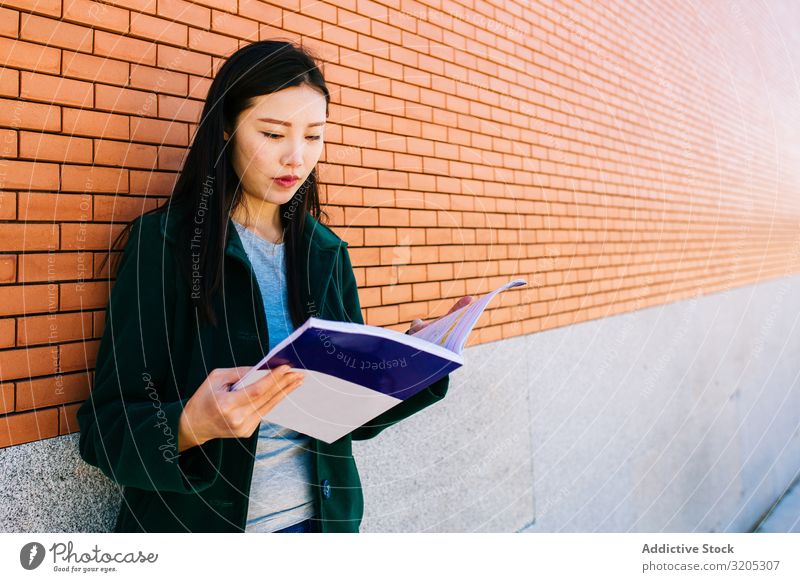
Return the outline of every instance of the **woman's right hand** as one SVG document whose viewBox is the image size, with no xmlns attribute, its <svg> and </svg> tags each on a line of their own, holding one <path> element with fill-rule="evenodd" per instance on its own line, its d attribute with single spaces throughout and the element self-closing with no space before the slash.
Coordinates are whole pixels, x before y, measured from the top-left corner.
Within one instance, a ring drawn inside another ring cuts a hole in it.
<svg viewBox="0 0 800 582">
<path fill-rule="evenodd" d="M 251 436 L 261 422 L 263 416 L 273 408 L 289 393 L 302 383 L 305 374 L 298 372 L 289 373 L 290 366 L 284 365 L 273 370 L 258 380 L 236 391 L 228 392 L 229 386 L 240 380 L 253 367 L 222 368 L 214 369 L 188 401 L 181 414 L 179 422 L 178 451 L 182 451 L 215 438 L 245 438 Z"/>
</svg>

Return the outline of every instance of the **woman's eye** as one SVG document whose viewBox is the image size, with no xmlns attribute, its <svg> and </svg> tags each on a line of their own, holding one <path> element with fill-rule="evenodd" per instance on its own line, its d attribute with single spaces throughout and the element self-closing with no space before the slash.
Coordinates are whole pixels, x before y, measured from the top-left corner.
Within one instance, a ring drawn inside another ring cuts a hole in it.
<svg viewBox="0 0 800 582">
<path fill-rule="evenodd" d="M 262 132 L 263 135 L 269 138 L 278 138 L 283 137 L 279 134 L 278 134 Z M 307 139 L 309 139 L 313 141 L 317 141 L 321 139 L 321 136 L 307 136 Z"/>
</svg>

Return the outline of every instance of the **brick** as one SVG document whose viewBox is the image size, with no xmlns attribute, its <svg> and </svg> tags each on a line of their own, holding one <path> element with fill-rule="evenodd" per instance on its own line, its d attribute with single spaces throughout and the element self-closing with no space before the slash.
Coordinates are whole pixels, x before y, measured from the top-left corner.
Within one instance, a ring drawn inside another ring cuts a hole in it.
<svg viewBox="0 0 800 582">
<path fill-rule="evenodd" d="M 158 0 L 105 0 L 104 3 L 134 10 L 138 12 L 147 12 L 152 13 L 156 11 Z M 130 17 L 134 17 L 132 13 Z"/>
<path fill-rule="evenodd" d="M 184 121 L 192 123 L 199 123 L 203 107 L 203 102 L 165 95 L 158 95 L 158 106 L 159 116 L 166 119 Z"/>
<path fill-rule="evenodd" d="M 322 37 L 326 42 L 354 50 L 358 49 L 358 33 L 346 29 L 328 25 L 322 26 Z M 331 79 L 332 82 L 339 83 L 338 81 Z"/>
<path fill-rule="evenodd" d="M 398 315 L 399 311 L 397 306 L 390 305 L 370 308 L 366 309 L 365 321 L 368 325 L 379 326 L 389 325 L 398 321 Z"/>
<path fill-rule="evenodd" d="M 31 129 L 43 131 L 59 131 L 61 127 L 61 108 L 53 105 L 47 105 L 40 103 L 32 103 L 25 101 L 16 101 L 8 99 L 0 99 L 0 125 L 10 126 L 19 129 Z"/>
<path fill-rule="evenodd" d="M 298 34 L 315 38 L 320 38 L 322 35 L 322 26 L 319 20 L 313 19 L 294 12 L 285 11 L 283 15 L 283 27 L 287 30 Z"/>
<path fill-rule="evenodd" d="M 18 275 L 20 282 L 26 283 L 39 282 L 50 282 L 81 279 L 91 276 L 92 270 L 91 262 L 92 256 L 85 253 L 46 253 L 44 254 L 28 254 L 20 255 L 18 263 Z M 85 264 L 89 260 L 89 265 Z"/>
<path fill-rule="evenodd" d="M 54 437 L 58 435 L 58 418 L 56 409 L 47 409 L 19 414 L 12 414 L 0 418 L 0 448 L 7 447 Z"/>
<path fill-rule="evenodd" d="M 53 374 L 57 371 L 58 361 L 58 346 L 26 348 L 0 351 L 0 380 L 4 381 L 43 375 Z"/>
<path fill-rule="evenodd" d="M 12 348 L 15 344 L 14 335 L 15 323 L 13 319 L 0 319 L 0 348 Z M 0 255 L 0 270 L 3 266 L 2 259 Z"/>
<path fill-rule="evenodd" d="M 43 46 L 38 44 L 6 38 L 0 38 L 0 60 L 4 67 L 11 67 L 46 73 L 58 74 L 60 71 L 61 53 L 58 48 Z"/>
<path fill-rule="evenodd" d="M 4 0 L 2 5 L 9 7 L 18 8 L 28 12 L 59 17 L 61 13 L 61 0 Z"/>
<path fill-rule="evenodd" d="M 74 135 L 114 139 L 129 139 L 129 117 L 112 113 L 65 108 L 63 113 L 64 133 L 70 135 Z"/>
<path fill-rule="evenodd" d="M 357 167 L 352 167 L 348 166 L 344 168 L 344 183 L 349 186 L 376 187 L 378 182 L 377 178 L 377 174 L 374 169 Z"/>
<path fill-rule="evenodd" d="M 247 40 L 254 41 L 258 40 L 259 36 L 259 23 L 252 20 L 217 10 L 213 10 L 211 27 L 212 31 L 226 35 Z"/>
<path fill-rule="evenodd" d="M 181 0 L 159 0 L 158 5 L 157 14 L 173 21 L 185 23 L 199 28 L 206 29 L 210 28 L 211 11 L 207 8 Z"/>
<path fill-rule="evenodd" d="M 406 303 L 412 301 L 412 285 L 389 285 L 391 286 L 381 288 L 381 301 L 382 305 L 400 304 Z"/>
<path fill-rule="evenodd" d="M 58 290 L 52 288 L 48 285 L 21 285 L 17 286 L 0 286 L 0 316 L 19 315 L 44 312 L 58 307 Z"/>
<path fill-rule="evenodd" d="M 81 313 L 53 314 L 21 318 L 17 323 L 17 346 L 23 346 L 52 343 L 75 340 L 79 340 L 92 334 L 92 315 L 90 311 Z"/>
<path fill-rule="evenodd" d="M 374 109 L 374 103 L 373 94 L 367 91 L 363 91 L 347 87 L 343 87 L 340 94 L 340 103 L 347 106 L 370 110 Z"/>
<path fill-rule="evenodd" d="M 167 93 L 181 96 L 185 96 L 188 91 L 188 75 L 182 73 L 141 65 L 131 65 L 130 78 L 130 86 L 134 88 L 141 89 L 158 93 Z"/>
<path fill-rule="evenodd" d="M 189 30 L 189 39 L 188 48 L 196 51 L 210 54 L 222 57 L 226 57 L 230 55 L 238 49 L 238 41 L 234 38 L 228 37 L 205 30 L 199 30 L 193 28 Z"/>
<path fill-rule="evenodd" d="M 200 54 L 185 49 L 159 45 L 157 51 L 157 66 L 164 69 L 171 70 L 178 70 L 185 73 L 189 73 L 202 76 L 210 76 L 212 73 L 212 57 L 208 55 Z"/>
<path fill-rule="evenodd" d="M 81 406 L 82 403 L 70 404 L 72 405 L 61 406 L 58 408 L 59 414 L 59 435 L 65 435 L 81 431 L 77 418 L 77 412 Z"/>
<path fill-rule="evenodd" d="M 282 12 L 280 7 L 268 4 L 259 0 L 239 0 L 239 4 L 238 11 L 240 15 L 277 28 L 282 28 Z M 280 4 L 285 6 L 285 2 Z"/>
<path fill-rule="evenodd" d="M 5 414 L 9 412 L 13 412 L 15 404 L 15 383 L 2 383 L 0 386 L 0 414 Z"/>
<path fill-rule="evenodd" d="M 384 246 L 397 244 L 397 232 L 395 228 L 369 228 L 365 230 L 365 244 L 369 246 Z"/>
<path fill-rule="evenodd" d="M 363 204 L 362 189 L 345 186 L 333 187 L 326 191 L 328 194 L 328 202 L 334 204 L 340 205 L 359 206 Z"/>
<path fill-rule="evenodd" d="M 18 215 L 20 221 L 45 221 L 54 222 L 68 220 L 90 220 L 92 212 L 92 197 L 88 195 L 77 195 L 54 192 L 46 193 L 20 192 L 18 199 Z"/>
<path fill-rule="evenodd" d="M 91 140 L 60 134 L 48 134 L 23 131 L 19 135 L 19 157 L 32 159 L 36 161 L 46 161 L 78 163 L 92 163 L 92 144 Z"/>
<path fill-rule="evenodd" d="M 59 285 L 60 289 L 60 297 L 59 310 L 68 310 L 103 309 L 107 307 L 109 299 L 109 284 L 105 281 L 100 282 L 66 283 Z"/>
<path fill-rule="evenodd" d="M 20 15 L 17 11 L 4 8 L 0 8 L 0 34 L 4 36 L 13 37 L 17 37 L 19 33 L 19 29 Z"/>
<path fill-rule="evenodd" d="M 91 107 L 93 103 L 93 89 L 91 83 L 68 79 L 58 76 L 53 76 L 27 72 L 23 72 L 21 78 L 20 96 L 24 99 L 40 101 L 64 105 L 71 105 L 83 108 Z"/>
<path fill-rule="evenodd" d="M 82 371 L 94 368 L 100 340 L 93 340 L 64 344 L 59 346 L 59 371 L 63 373 L 75 371 Z"/>
<path fill-rule="evenodd" d="M 153 117 L 157 116 L 157 97 L 156 93 L 122 88 L 118 87 L 96 84 L 95 91 L 96 108 L 120 113 L 128 113 L 137 116 L 146 116 Z"/>
<path fill-rule="evenodd" d="M 93 32 L 91 28 L 74 25 L 63 21 L 39 16 L 32 14 L 21 14 L 20 37 L 23 39 L 51 46 L 71 49 L 76 51 L 91 52 L 93 43 Z"/>
<path fill-rule="evenodd" d="M 343 66 L 338 65 L 334 63 L 324 63 L 322 67 L 327 82 L 345 86 L 357 86 L 359 82 L 359 71 Z"/>
<path fill-rule="evenodd" d="M 89 192 L 128 192 L 128 178 L 129 170 L 96 166 L 80 166 L 62 165 L 61 170 L 61 187 L 62 191 Z"/>
<path fill-rule="evenodd" d="M 128 10 L 101 3 L 88 0 L 63 0 L 63 12 L 62 19 L 71 22 L 88 25 L 95 29 L 104 29 L 124 33 L 128 32 L 129 14 Z"/>
<path fill-rule="evenodd" d="M 172 194 L 178 176 L 174 172 L 140 171 L 131 171 L 130 176 L 130 193 L 157 197 L 161 196 L 166 197 Z"/>
<path fill-rule="evenodd" d="M 61 250 L 99 250 L 108 249 L 115 238 L 116 238 L 125 225 L 96 224 L 90 223 L 81 223 L 75 224 L 65 223 L 61 225 Z"/>
<path fill-rule="evenodd" d="M 372 168 L 379 168 L 390 169 L 394 168 L 395 154 L 391 152 L 364 148 L 362 151 L 363 165 Z"/>
<path fill-rule="evenodd" d="M 211 80 L 206 78 L 199 77 L 191 75 L 189 79 L 189 85 L 188 98 L 205 100 L 211 85 Z"/>
<path fill-rule="evenodd" d="M 0 157 L 5 158 L 14 158 L 18 156 L 18 132 L 10 129 L 0 129 Z"/>
<path fill-rule="evenodd" d="M 162 146 L 158 148 L 158 153 L 157 168 L 163 170 L 170 170 L 177 171 L 182 168 L 187 152 L 185 148 L 174 148 L 166 146 Z"/>
<path fill-rule="evenodd" d="M 122 85 L 128 84 L 130 63 L 104 57 L 100 57 L 64 50 L 62 56 L 62 75 L 66 77 L 74 77 L 95 82 Z"/>
<path fill-rule="evenodd" d="M 361 148 L 327 143 L 325 146 L 325 159 L 328 163 L 335 164 L 362 165 L 362 152 Z"/>
<path fill-rule="evenodd" d="M 440 282 L 427 282 L 425 283 L 416 283 L 412 285 L 413 301 L 433 300 L 438 300 L 441 296 Z"/>
<path fill-rule="evenodd" d="M 131 34 L 139 36 L 151 41 L 159 43 L 167 43 L 182 46 L 186 46 L 188 39 L 188 29 L 183 20 L 175 21 L 169 19 L 157 18 L 149 14 L 141 13 L 131 13 L 130 28 Z"/>
<path fill-rule="evenodd" d="M 96 164 L 106 165 L 110 166 L 115 165 L 126 167 L 155 168 L 157 160 L 158 150 L 156 146 L 152 146 L 124 141 L 124 142 L 105 140 L 95 140 L 94 159 Z"/>
<path fill-rule="evenodd" d="M 108 57 L 139 64 L 156 65 L 157 47 L 155 42 L 136 39 L 121 35 L 97 30 L 99 31 L 95 31 L 94 52 L 97 55 Z"/>
<path fill-rule="evenodd" d="M 317 0 L 301 0 L 300 12 L 306 16 L 320 20 L 324 23 L 329 23 L 327 25 L 323 24 L 323 29 L 330 28 L 335 28 L 330 25 L 337 25 L 337 7 L 325 2 Z"/>
<path fill-rule="evenodd" d="M 19 95 L 20 79 L 20 72 L 14 69 L 2 68 L 0 71 L 0 96 L 11 97 L 16 97 Z"/>
<path fill-rule="evenodd" d="M 131 131 L 131 139 L 138 142 L 142 141 L 159 145 L 166 144 L 180 146 L 186 146 L 189 142 L 189 134 L 187 124 L 182 122 L 142 118 L 133 118 L 130 125 Z"/>
<path fill-rule="evenodd" d="M 337 24 L 342 27 L 367 35 L 372 34 L 370 30 L 380 23 L 364 15 L 356 13 L 356 11 L 352 11 L 337 7 Z M 399 43 L 400 38 L 398 33 L 397 40 Z M 379 36 L 377 33 L 372 35 Z"/>
<path fill-rule="evenodd" d="M 344 143 L 354 146 L 370 148 L 376 148 L 376 135 L 374 131 L 366 130 L 353 127 L 343 127 L 343 137 Z"/>
<path fill-rule="evenodd" d="M 94 221 L 118 221 L 127 222 L 140 215 L 150 208 L 155 206 L 155 202 L 150 198 L 126 196 L 94 196 Z"/>
<path fill-rule="evenodd" d="M 0 283 L 13 283 L 16 281 L 17 263 L 17 255 L 0 255 Z M 2 337 L 1 333 L 0 337 Z"/>
<path fill-rule="evenodd" d="M 54 164 L 9 160 L 3 160 L 2 165 L 5 175 L 0 174 L 0 189 L 59 189 L 58 165 Z"/>
</svg>

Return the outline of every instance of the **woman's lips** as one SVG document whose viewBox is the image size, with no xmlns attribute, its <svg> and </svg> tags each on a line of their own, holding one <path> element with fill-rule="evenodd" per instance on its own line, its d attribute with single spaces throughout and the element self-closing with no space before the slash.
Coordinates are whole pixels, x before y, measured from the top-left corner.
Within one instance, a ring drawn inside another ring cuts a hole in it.
<svg viewBox="0 0 800 582">
<path fill-rule="evenodd" d="M 290 187 L 296 184 L 299 180 L 300 179 L 285 179 L 275 178 L 274 181 L 278 184 L 283 187 Z"/>
</svg>

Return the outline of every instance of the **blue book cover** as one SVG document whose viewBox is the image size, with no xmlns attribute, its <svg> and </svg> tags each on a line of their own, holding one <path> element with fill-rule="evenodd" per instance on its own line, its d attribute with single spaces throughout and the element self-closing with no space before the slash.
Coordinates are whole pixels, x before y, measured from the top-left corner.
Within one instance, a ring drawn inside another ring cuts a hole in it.
<svg viewBox="0 0 800 582">
<path fill-rule="evenodd" d="M 267 375 L 271 369 L 288 364 L 293 370 L 302 371 L 305 377 L 302 384 L 265 415 L 265 420 L 331 443 L 422 390 L 464 364 L 462 353 L 465 342 L 478 319 L 494 296 L 505 289 L 527 284 L 524 280 L 518 279 L 506 284 L 466 306 L 436 320 L 414 334 L 407 334 L 374 326 L 348 322 L 331 321 L 312 317 L 276 346 L 238 382 L 231 386 L 229 390 L 238 390 Z"/>
</svg>

